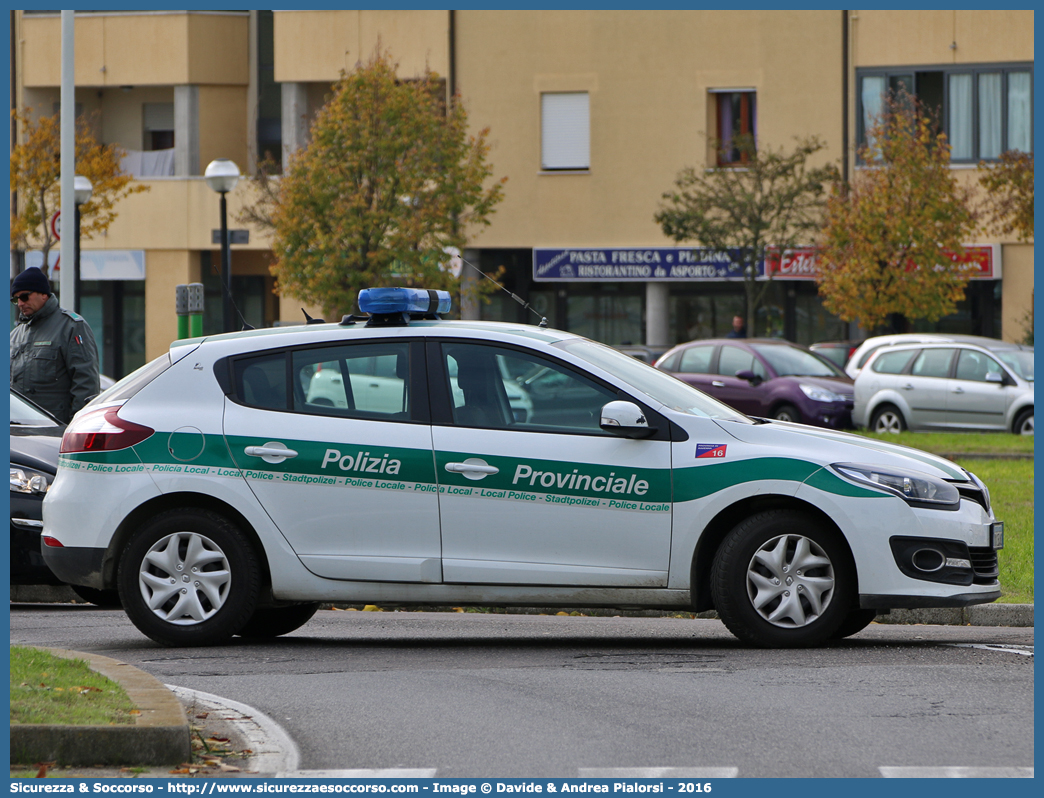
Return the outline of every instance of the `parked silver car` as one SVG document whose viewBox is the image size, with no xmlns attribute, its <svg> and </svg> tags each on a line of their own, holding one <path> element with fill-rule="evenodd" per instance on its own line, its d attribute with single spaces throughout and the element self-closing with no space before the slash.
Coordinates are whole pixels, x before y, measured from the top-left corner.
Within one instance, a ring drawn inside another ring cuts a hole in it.
<svg viewBox="0 0 1044 798">
<path fill-rule="evenodd" d="M 846 372 L 853 380 L 857 377 L 860 371 L 869 361 L 872 355 L 881 348 L 907 344 L 955 342 L 980 344 L 987 347 L 1000 341 L 988 337 L 960 334 L 938 333 L 901 333 L 877 336 L 865 339 L 851 354 L 844 366 Z"/>
<path fill-rule="evenodd" d="M 855 380 L 854 423 L 876 432 L 897 433 L 905 429 L 918 430 L 949 429 L 1008 431 L 1023 435 L 1033 435 L 1033 347 L 987 339 L 988 345 L 963 342 L 911 344 L 881 347 L 871 356 Z"/>
</svg>

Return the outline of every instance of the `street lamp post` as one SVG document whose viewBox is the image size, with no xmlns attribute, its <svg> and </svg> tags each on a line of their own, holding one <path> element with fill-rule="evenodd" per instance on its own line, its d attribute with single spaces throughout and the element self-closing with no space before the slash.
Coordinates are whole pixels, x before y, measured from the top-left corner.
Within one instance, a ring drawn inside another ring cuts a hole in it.
<svg viewBox="0 0 1044 798">
<path fill-rule="evenodd" d="M 239 170 L 235 163 L 228 159 L 218 159 L 211 162 L 205 170 L 205 179 L 208 186 L 220 195 L 221 233 L 222 263 L 221 276 L 223 294 L 222 313 L 222 327 L 224 332 L 231 332 L 233 328 L 233 314 L 231 290 L 231 256 L 227 220 L 226 194 L 234 188 L 240 177 Z"/>
<path fill-rule="evenodd" d="M 73 311 L 80 314 L 82 289 L 81 276 L 81 206 L 85 204 L 90 200 L 93 190 L 91 182 L 85 176 L 75 175 L 74 181 L 75 225 L 74 248 L 74 287 L 73 291 L 74 301 Z"/>
</svg>

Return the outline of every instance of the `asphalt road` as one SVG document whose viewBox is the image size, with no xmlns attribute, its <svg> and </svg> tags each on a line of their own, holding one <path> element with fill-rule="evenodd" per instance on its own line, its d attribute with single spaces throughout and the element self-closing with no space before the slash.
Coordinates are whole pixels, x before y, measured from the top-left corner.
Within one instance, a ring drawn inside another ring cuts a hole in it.
<svg viewBox="0 0 1044 798">
<path fill-rule="evenodd" d="M 229 646 L 204 649 L 164 649 L 138 633 L 121 612 L 73 605 L 11 605 L 11 641 L 95 652 L 126 661 L 168 683 L 212 693 L 254 706 L 281 724 L 300 748 L 302 769 L 431 768 L 441 777 L 577 777 L 615 768 L 731 769 L 738 777 L 878 777 L 888 768 L 976 767 L 1024 768 L 1033 766 L 1033 628 L 874 625 L 851 639 L 817 650 L 764 651 L 742 647 L 717 621 L 664 618 L 611 618 L 453 613 L 323 611 L 294 634 L 266 642 L 237 640 Z"/>
</svg>

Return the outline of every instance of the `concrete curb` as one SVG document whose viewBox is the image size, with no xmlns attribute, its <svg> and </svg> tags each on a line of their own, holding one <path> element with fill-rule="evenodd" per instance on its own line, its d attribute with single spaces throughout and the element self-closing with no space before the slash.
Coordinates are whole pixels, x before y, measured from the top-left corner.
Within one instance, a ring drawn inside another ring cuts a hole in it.
<svg viewBox="0 0 1044 798">
<path fill-rule="evenodd" d="M 17 724 L 11 726 L 11 762 L 21 764 L 53 762 L 63 765 L 142 765 L 177 764 L 188 761 L 191 753 L 189 725 L 181 705 L 172 692 L 152 676 L 128 664 L 99 655 L 54 648 L 38 647 L 60 657 L 85 660 L 91 669 L 116 682 L 122 687 L 140 712 L 134 725 L 118 726 L 74 726 L 35 724 Z"/>
</svg>

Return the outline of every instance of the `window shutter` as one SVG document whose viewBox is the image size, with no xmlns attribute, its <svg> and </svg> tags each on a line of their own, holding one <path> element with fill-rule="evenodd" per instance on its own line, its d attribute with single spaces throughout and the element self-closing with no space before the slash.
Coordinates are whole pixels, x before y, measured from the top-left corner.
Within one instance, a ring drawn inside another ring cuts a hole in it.
<svg viewBox="0 0 1044 798">
<path fill-rule="evenodd" d="M 585 92 L 569 93 L 546 93 L 541 95 L 542 169 L 550 170 L 590 169 L 590 127 L 589 94 Z"/>
</svg>

